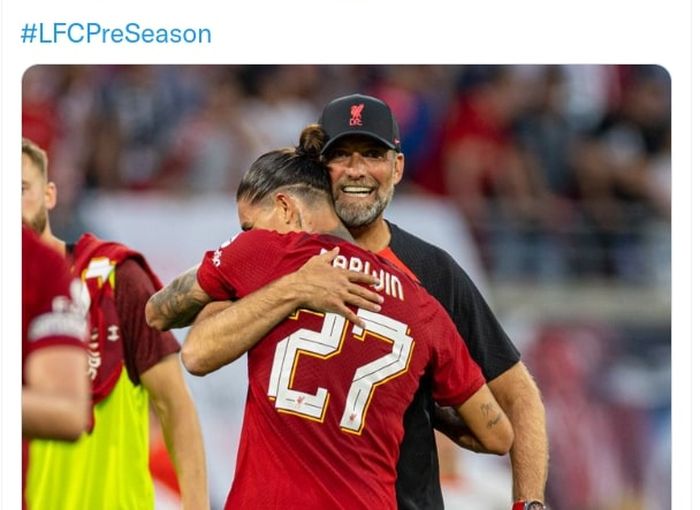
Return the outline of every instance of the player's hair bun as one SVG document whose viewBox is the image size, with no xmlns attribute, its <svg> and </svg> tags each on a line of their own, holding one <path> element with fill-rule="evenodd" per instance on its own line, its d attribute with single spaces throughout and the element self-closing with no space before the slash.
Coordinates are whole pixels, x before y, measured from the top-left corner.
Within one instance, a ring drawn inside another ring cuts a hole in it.
<svg viewBox="0 0 700 510">
<path fill-rule="evenodd" d="M 325 142 L 326 135 L 318 124 L 309 124 L 302 132 L 300 136 L 299 144 L 296 148 L 296 152 L 300 155 L 312 159 L 316 159 L 320 160 L 321 150 Z"/>
</svg>

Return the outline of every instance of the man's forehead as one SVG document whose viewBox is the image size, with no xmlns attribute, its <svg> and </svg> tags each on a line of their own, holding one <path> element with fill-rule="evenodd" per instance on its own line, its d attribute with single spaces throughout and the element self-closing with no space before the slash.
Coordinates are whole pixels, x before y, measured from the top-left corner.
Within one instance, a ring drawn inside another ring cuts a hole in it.
<svg viewBox="0 0 700 510">
<path fill-rule="evenodd" d="M 44 177 L 38 165 L 27 155 L 23 153 L 22 156 L 22 173 L 23 181 L 34 179 L 38 179 Z"/>
</svg>

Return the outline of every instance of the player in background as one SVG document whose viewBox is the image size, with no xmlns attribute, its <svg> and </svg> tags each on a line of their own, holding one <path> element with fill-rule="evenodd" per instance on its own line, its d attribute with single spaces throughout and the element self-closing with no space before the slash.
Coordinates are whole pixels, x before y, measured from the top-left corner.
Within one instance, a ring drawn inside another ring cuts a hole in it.
<svg viewBox="0 0 700 510">
<path fill-rule="evenodd" d="M 26 509 L 25 490 L 26 474 L 29 463 L 29 441 L 36 438 L 48 438 L 66 441 L 75 441 L 87 427 L 89 405 L 89 382 L 86 375 L 87 365 L 86 345 L 87 325 L 84 314 L 76 299 L 79 295 L 79 284 L 71 279 L 68 268 L 60 255 L 40 241 L 38 237 L 27 227 L 22 225 L 22 437 L 22 506 Z"/>
<path fill-rule="evenodd" d="M 32 463 L 28 475 L 27 496 L 30 507 L 72 510 L 118 507 L 125 509 L 153 509 L 154 491 L 148 464 L 149 444 L 149 401 L 156 411 L 177 473 L 184 509 L 203 509 L 209 506 L 203 443 L 195 408 L 185 383 L 178 357 L 179 345 L 172 335 L 158 332 L 147 326 L 143 316 L 143 308 L 149 296 L 162 286 L 141 254 L 119 244 L 100 240 L 91 234 L 84 234 L 73 247 L 51 233 L 48 213 L 56 204 L 56 187 L 47 179 L 47 158 L 45 152 L 29 140 L 22 140 L 22 220 L 39 234 L 46 243 L 71 262 L 73 274 L 81 280 L 84 288 L 83 298 L 89 300 L 89 316 L 92 326 L 88 347 L 88 369 L 92 392 L 92 426 L 76 443 L 68 445 L 52 441 L 32 441 L 31 448 Z"/>
<path fill-rule="evenodd" d="M 234 482 L 225 508 L 292 508 L 315 509 L 354 508 L 396 508 L 395 479 L 403 416 L 424 374 L 430 374 L 433 397 L 443 405 L 453 406 L 471 429 L 482 450 L 504 455 L 512 444 L 512 431 L 443 307 L 399 268 L 356 246 L 334 211 L 327 170 L 319 159 L 320 137 L 310 135 L 302 139 L 302 148 L 273 151 L 258 158 L 244 178 L 238 192 L 239 217 L 244 231 L 215 251 L 207 252 L 188 291 L 177 280 L 150 299 L 147 314 L 152 314 L 152 304 L 171 300 L 176 305 L 196 294 L 203 301 L 242 298 L 283 275 L 299 269 L 309 258 L 329 250 L 328 258 L 352 271 L 374 274 L 378 281 L 374 288 L 385 297 L 380 311 L 357 310 L 366 327 L 349 327 L 347 320 L 335 313 L 324 314 L 302 309 L 273 328 L 248 354 L 249 389 Z M 188 368 L 199 359 L 216 357 L 221 349 L 207 350 L 222 339 L 211 326 L 217 314 L 196 323 L 183 349 L 183 361 Z"/>
<path fill-rule="evenodd" d="M 481 368 L 494 395 L 512 422 L 515 438 L 510 454 L 513 477 L 514 509 L 542 510 L 548 466 L 548 447 L 544 408 L 537 386 L 520 359 L 520 354 L 506 334 L 471 279 L 448 253 L 416 237 L 384 219 L 384 211 L 392 199 L 395 185 L 402 179 L 405 160 L 401 150 L 398 126 L 389 107 L 378 98 L 355 94 L 334 99 L 325 106 L 319 121 L 326 137 L 322 153 L 330 170 L 336 211 L 359 245 L 393 260 L 399 266 L 413 274 L 447 310 L 477 363 Z M 478 452 L 478 446 L 449 409 L 435 406 L 425 380 L 404 417 L 405 434 L 398 466 L 397 492 L 400 510 L 439 510 L 443 508 L 434 427 L 462 446 Z M 312 268 L 306 268 L 303 278 L 290 275 L 230 307 L 220 319 L 222 330 L 246 333 L 235 337 L 246 346 L 256 341 L 259 333 L 274 324 L 280 312 L 286 310 L 296 282 L 314 279 L 311 269 L 326 270 L 321 263 Z M 173 327 L 178 313 L 164 313 L 153 319 L 155 325 L 163 330 Z M 188 312 L 190 322 L 201 308 L 193 306 Z"/>
</svg>

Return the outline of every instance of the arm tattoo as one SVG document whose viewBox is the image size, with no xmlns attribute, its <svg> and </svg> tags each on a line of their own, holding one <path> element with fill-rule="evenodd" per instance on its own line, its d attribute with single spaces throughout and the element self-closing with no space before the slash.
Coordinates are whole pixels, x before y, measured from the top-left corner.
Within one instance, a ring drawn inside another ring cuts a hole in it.
<svg viewBox="0 0 700 510">
<path fill-rule="evenodd" d="M 186 327 L 190 325 L 205 305 L 212 299 L 196 285 L 197 266 L 180 275 L 167 286 L 155 294 L 149 299 L 159 319 L 165 322 L 165 329 Z"/>
<path fill-rule="evenodd" d="M 500 411 L 494 411 L 492 403 L 481 404 L 481 411 L 484 417 L 488 419 L 487 424 L 487 428 L 490 429 L 492 428 L 501 420 L 502 414 Z"/>
</svg>

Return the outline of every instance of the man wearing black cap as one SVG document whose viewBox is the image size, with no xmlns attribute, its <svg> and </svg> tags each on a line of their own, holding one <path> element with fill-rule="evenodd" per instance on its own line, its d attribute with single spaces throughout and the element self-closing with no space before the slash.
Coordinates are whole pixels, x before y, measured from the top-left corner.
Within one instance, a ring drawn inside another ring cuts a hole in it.
<svg viewBox="0 0 700 510">
<path fill-rule="evenodd" d="M 543 405 L 537 387 L 520 359 L 520 355 L 503 330 L 474 284 L 449 254 L 386 221 L 383 212 L 393 197 L 394 187 L 402 178 L 404 166 L 398 126 L 388 106 L 377 98 L 356 94 L 335 99 L 325 106 L 319 122 L 328 137 L 321 151 L 330 170 L 336 211 L 359 245 L 389 259 L 423 285 L 447 310 L 484 374 L 492 391 L 511 420 L 515 434 L 515 441 L 510 453 L 513 470 L 514 509 L 538 510 L 543 508 L 544 487 L 547 475 L 547 442 Z M 428 385 L 423 383 L 404 417 L 404 434 L 398 466 L 397 495 L 399 509 L 444 509 L 440 487 L 437 453 L 433 428 L 438 428 L 464 447 L 478 451 L 477 444 L 461 423 L 443 409 L 436 408 Z M 227 331 L 268 331 L 273 325 L 273 311 L 285 304 L 295 289 L 280 280 L 258 291 L 256 301 L 244 299 L 225 309 Z M 176 317 L 178 309 L 165 310 L 162 306 L 152 326 L 162 329 L 186 325 Z M 181 288 L 178 297 L 192 318 L 202 307 Z M 247 350 L 253 344 L 252 335 L 247 335 Z M 305 280 L 313 275 L 307 271 Z"/>
<path fill-rule="evenodd" d="M 548 450 L 543 406 L 537 387 L 520 359 L 520 355 L 501 327 L 473 282 L 446 252 L 410 234 L 385 220 L 382 214 L 393 196 L 394 186 L 403 178 L 404 156 L 401 152 L 399 129 L 390 109 L 383 101 L 369 96 L 354 94 L 335 99 L 325 106 L 319 121 L 328 138 L 322 152 L 330 171 L 337 213 L 360 245 L 391 260 L 418 279 L 446 308 L 487 379 L 490 387 L 513 424 L 515 439 L 511 454 L 515 508 L 542 508 L 547 471 Z M 428 388 L 422 388 L 404 418 L 405 435 L 398 467 L 397 490 L 400 508 L 442 508 L 436 450 L 432 428 L 441 429 L 464 446 L 470 447 L 469 436 L 455 431 L 449 417 L 439 410 L 437 420 L 434 414 Z"/>
</svg>

